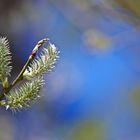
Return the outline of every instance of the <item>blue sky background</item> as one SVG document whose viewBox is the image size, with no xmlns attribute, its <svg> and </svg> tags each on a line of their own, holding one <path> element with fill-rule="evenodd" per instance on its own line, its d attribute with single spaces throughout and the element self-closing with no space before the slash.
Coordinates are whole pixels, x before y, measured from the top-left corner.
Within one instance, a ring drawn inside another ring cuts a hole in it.
<svg viewBox="0 0 140 140">
<path fill-rule="evenodd" d="M 10 119 L 14 125 L 13 139 L 24 140 L 22 139 L 53 140 L 79 140 L 101 140 L 138 140 L 140 137 L 140 127 L 139 104 L 132 98 L 135 90 L 139 91 L 140 81 L 140 65 L 139 61 L 140 55 L 140 33 L 138 29 L 136 29 L 135 25 L 125 21 L 120 18 L 102 13 L 90 18 L 90 27 L 85 17 L 76 12 L 77 8 L 71 8 L 72 12 L 68 9 L 61 10 L 61 7 L 55 5 L 50 1 L 30 1 L 31 13 L 24 18 L 21 26 L 16 26 L 12 25 L 12 33 L 15 37 L 15 42 L 11 42 L 16 45 L 12 47 L 13 52 L 16 52 L 15 56 L 20 66 L 25 63 L 35 43 L 40 39 L 48 36 L 61 52 L 59 61 L 54 72 L 46 75 L 46 85 L 42 91 L 44 97 L 30 109 L 16 114 L 17 115 L 12 115 L 10 111 L 7 115 L 3 109 L 5 116 L 10 115 Z M 74 20 L 74 11 L 77 16 L 83 18 L 83 26 L 77 24 L 80 22 Z M 84 127 L 88 127 L 91 131 L 85 132 L 85 138 L 81 138 Z M 86 34 L 90 31 L 91 37 L 91 43 L 87 41 Z M 90 126 L 87 122 L 96 122 L 96 125 Z M 104 134 L 102 138 L 98 138 L 100 134 Z M 98 131 L 94 136 L 92 131 Z M 140 96 L 137 96 L 137 101 L 139 101 Z M 64 7 L 65 3 L 60 2 Z M 70 20 L 69 17 L 73 17 Z M 106 45 L 106 39 L 108 43 Z M 105 43 L 100 43 L 105 41 Z M 98 125 L 100 129 L 98 130 Z"/>
</svg>

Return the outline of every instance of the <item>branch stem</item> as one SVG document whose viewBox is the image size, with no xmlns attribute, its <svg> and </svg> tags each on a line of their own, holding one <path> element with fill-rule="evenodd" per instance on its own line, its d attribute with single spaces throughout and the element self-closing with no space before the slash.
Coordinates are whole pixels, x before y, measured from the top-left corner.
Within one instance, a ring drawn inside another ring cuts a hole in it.
<svg viewBox="0 0 140 140">
<path fill-rule="evenodd" d="M 36 45 L 33 50 L 26 63 L 19 74 L 18 75 L 12 83 L 13 84 L 11 84 L 7 87 L 3 87 L 2 89 L 2 93 L 0 95 L 0 102 L 5 96 L 16 84 L 24 79 L 23 74 L 29 65 L 34 59 L 37 53 L 40 48 L 41 47 L 47 42 L 50 40 L 47 38 L 44 39 L 40 40 Z"/>
</svg>

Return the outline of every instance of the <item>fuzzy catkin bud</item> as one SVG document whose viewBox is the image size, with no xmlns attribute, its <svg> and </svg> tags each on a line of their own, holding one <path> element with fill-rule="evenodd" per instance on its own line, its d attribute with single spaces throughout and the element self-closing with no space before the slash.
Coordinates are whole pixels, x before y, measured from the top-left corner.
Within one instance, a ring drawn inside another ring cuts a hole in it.
<svg viewBox="0 0 140 140">
<path fill-rule="evenodd" d="M 36 100 L 36 99 L 41 96 L 39 96 L 39 92 L 43 85 L 44 85 L 44 81 L 42 76 L 40 76 L 36 78 L 29 82 L 27 82 L 17 89 L 10 92 L 10 93 L 7 97 L 6 95 L 6 99 L 5 103 L 6 109 L 11 108 L 9 109 L 15 110 L 19 110 L 23 108 L 29 107 L 31 102 Z"/>
<path fill-rule="evenodd" d="M 0 80 L 3 82 L 5 82 L 6 77 L 9 76 L 12 68 L 10 65 L 11 63 L 11 53 L 9 49 L 9 44 L 7 39 L 5 38 L 0 38 Z"/>
<path fill-rule="evenodd" d="M 43 51 L 43 52 L 40 57 L 38 57 L 34 60 L 33 61 L 30 65 L 25 71 L 23 74 L 24 77 L 29 80 L 35 76 L 49 72 L 54 68 L 57 60 L 58 60 L 59 56 L 59 52 L 56 48 L 54 44 L 49 43 L 49 44 L 48 48 L 44 48 Z"/>
</svg>

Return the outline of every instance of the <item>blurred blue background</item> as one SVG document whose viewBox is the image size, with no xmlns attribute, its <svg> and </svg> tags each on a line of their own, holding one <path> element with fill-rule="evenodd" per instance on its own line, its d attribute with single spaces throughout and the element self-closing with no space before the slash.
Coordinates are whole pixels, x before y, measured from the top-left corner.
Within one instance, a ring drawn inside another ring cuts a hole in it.
<svg viewBox="0 0 140 140">
<path fill-rule="evenodd" d="M 61 0 L 57 1 L 53 0 L 0 0 L 0 35 L 8 37 L 10 44 L 10 48 L 13 54 L 13 76 L 11 80 L 17 75 L 27 59 L 36 42 L 45 37 L 49 37 L 52 42 L 57 46 L 60 51 L 60 58 L 54 71 L 45 76 L 46 84 L 42 91 L 42 98 L 29 109 L 13 114 L 10 110 L 6 112 L 5 108 L 1 108 L 0 113 L 0 140 L 140 140 L 140 86 L 140 30 L 139 26 L 140 10 L 140 2 L 137 0 L 133 1 L 117 0 Z"/>
</svg>

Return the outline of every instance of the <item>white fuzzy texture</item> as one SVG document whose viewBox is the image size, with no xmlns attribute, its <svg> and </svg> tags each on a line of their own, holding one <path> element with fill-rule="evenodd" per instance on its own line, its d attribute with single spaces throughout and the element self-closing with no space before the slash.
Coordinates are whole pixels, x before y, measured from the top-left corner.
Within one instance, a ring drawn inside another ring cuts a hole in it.
<svg viewBox="0 0 140 140">
<path fill-rule="evenodd" d="M 4 38 L 0 38 L 0 79 L 3 83 L 7 77 L 8 75 L 9 77 L 12 67 L 11 65 L 10 67 L 11 61 L 11 53 L 9 49 L 9 44 L 7 39 L 3 37 Z"/>
<path fill-rule="evenodd" d="M 32 78 L 38 75 L 46 73 L 51 71 L 55 66 L 56 62 L 59 57 L 59 52 L 56 48 L 55 45 L 50 43 L 48 47 L 49 48 L 45 48 L 43 49 L 43 53 L 41 53 L 41 55 L 34 60 L 33 61 L 30 65 L 25 71 L 23 75 L 26 78 L 30 80 Z"/>
<path fill-rule="evenodd" d="M 31 102 L 34 101 L 40 97 L 39 92 L 42 87 L 44 84 L 44 80 L 42 76 L 39 76 L 37 77 L 31 81 L 29 81 L 23 84 L 17 89 L 11 91 L 9 95 L 6 96 L 6 100 L 4 104 L 7 110 L 8 108 L 9 110 L 9 108 L 13 110 L 19 110 L 23 108 L 30 107 Z"/>
</svg>

